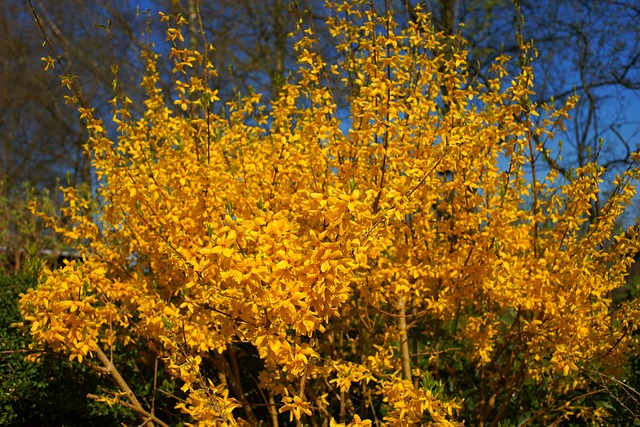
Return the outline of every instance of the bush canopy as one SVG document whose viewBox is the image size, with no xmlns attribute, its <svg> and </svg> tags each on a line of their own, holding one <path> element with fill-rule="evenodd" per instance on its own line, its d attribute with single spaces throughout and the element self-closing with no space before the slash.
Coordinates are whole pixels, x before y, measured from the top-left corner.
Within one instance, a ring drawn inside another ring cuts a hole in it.
<svg viewBox="0 0 640 427">
<path fill-rule="evenodd" d="M 599 206 L 603 170 L 595 161 L 563 175 L 537 167 L 538 156 L 555 156 L 554 132 L 561 129 L 577 99 L 558 106 L 532 103 L 534 50 L 517 35 L 521 50 L 515 60 L 503 54 L 495 58 L 488 79 L 481 81 L 470 69 L 464 40 L 435 31 L 423 9 L 407 23 L 363 0 L 328 3 L 338 62 L 326 63 L 311 23 L 300 17 L 295 37 L 299 68 L 283 82 L 276 100 L 266 104 L 250 89 L 214 112 L 217 92 L 207 84 L 216 73 L 209 60 L 213 48 L 205 43 L 201 51 L 187 46 L 182 35 L 189 23 L 181 14 L 160 15 L 166 24 L 174 79 L 173 92 L 163 92 L 156 66 L 160 58 L 149 48 L 142 53 L 147 72 L 141 82 L 147 93 L 140 116 L 114 79 L 113 118 L 118 137 L 111 140 L 106 126 L 83 101 L 72 77 L 62 77 L 90 134 L 86 147 L 99 183 L 94 199 L 65 188 L 65 222 L 50 223 L 85 259 L 42 274 L 40 286 L 21 297 L 24 325 L 36 340 L 113 378 L 120 390 L 93 398 L 133 409 L 146 424 L 167 425 L 148 403 L 137 398 L 113 357 L 132 345 L 145 346 L 179 384 L 184 395 L 175 405 L 194 426 L 272 425 L 389 426 L 432 425 L 551 425 L 567 419 L 598 423 L 608 416 L 607 406 L 599 403 L 638 346 L 634 334 L 640 312 L 635 299 L 612 305 L 611 292 L 622 286 L 639 245 L 635 227 L 621 234 L 615 223 L 635 194 L 636 163 L 615 178 L 609 198 Z M 62 66 L 52 56 L 44 58 L 48 69 Z"/>
</svg>

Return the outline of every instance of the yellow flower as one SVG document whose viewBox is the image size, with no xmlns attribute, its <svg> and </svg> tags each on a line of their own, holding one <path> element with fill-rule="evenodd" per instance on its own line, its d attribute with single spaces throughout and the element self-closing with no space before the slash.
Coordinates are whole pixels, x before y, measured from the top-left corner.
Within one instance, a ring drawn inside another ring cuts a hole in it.
<svg viewBox="0 0 640 427">
<path fill-rule="evenodd" d="M 366 419 L 362 421 L 359 415 L 355 414 L 354 416 L 354 420 L 347 426 L 350 427 L 364 427 L 371 426 L 372 422 Z"/>
<path fill-rule="evenodd" d="M 296 421 L 301 419 L 302 413 L 309 415 L 313 414 L 309 408 L 309 403 L 304 401 L 298 396 L 294 396 L 293 398 L 289 397 L 285 397 L 283 400 L 284 404 L 279 410 L 280 414 L 281 413 L 288 411 L 290 412 L 290 420 L 291 422 L 295 416 Z"/>
</svg>

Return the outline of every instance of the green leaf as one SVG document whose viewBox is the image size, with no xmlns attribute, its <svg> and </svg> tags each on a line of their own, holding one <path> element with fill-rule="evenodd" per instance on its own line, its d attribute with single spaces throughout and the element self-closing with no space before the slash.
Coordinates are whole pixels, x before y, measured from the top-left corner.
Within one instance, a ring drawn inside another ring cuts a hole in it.
<svg viewBox="0 0 640 427">
<path fill-rule="evenodd" d="M 172 331 L 173 325 L 173 323 L 168 320 L 164 315 L 161 316 L 165 327 L 168 331 Z"/>
</svg>

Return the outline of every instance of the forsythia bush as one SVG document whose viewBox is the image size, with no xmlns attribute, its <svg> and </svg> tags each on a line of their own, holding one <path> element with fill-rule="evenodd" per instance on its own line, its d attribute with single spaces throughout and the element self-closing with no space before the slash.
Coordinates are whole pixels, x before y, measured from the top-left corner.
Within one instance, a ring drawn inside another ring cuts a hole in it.
<svg viewBox="0 0 640 427">
<path fill-rule="evenodd" d="M 119 139 L 108 139 L 104 124 L 73 94 L 91 136 L 87 145 L 100 184 L 94 201 L 81 197 L 71 188 L 65 189 L 67 224 L 52 223 L 85 257 L 58 270 L 43 272 L 40 286 L 21 298 L 24 323 L 36 339 L 113 378 L 121 390 L 95 398 L 132 407 L 147 424 L 165 425 L 132 391 L 110 356 L 132 343 L 150 348 L 187 396 L 176 404 L 194 426 L 270 425 L 391 426 L 430 425 L 496 425 L 500 421 L 521 425 L 558 423 L 564 418 L 600 422 L 608 412 L 598 401 L 636 347 L 635 331 L 640 311 L 633 300 L 613 307 L 609 293 L 624 284 L 626 272 L 639 246 L 635 228 L 616 236 L 616 220 L 633 197 L 636 168 L 618 175 L 609 199 L 597 210 L 602 169 L 593 162 L 565 177 L 536 168 L 536 158 L 551 154 L 548 147 L 576 99 L 559 108 L 532 104 L 531 50 L 523 43 L 516 75 L 508 76 L 509 57 L 497 56 L 486 82 L 472 76 L 462 40 L 435 32 L 424 11 L 401 29 L 391 13 L 376 13 L 368 2 L 353 1 L 331 5 L 329 26 L 343 60 L 335 64 L 323 63 L 315 33 L 300 22 L 298 73 L 284 83 L 276 100 L 266 106 L 255 93 L 240 97 L 212 114 L 217 93 L 206 84 L 215 72 L 207 58 L 210 47 L 199 53 L 183 45 L 183 16 L 165 15 L 174 64 L 175 94 L 161 93 L 156 54 L 144 52 L 146 64 L 144 114 L 135 117 L 129 98 L 120 93 L 112 100 Z"/>
</svg>

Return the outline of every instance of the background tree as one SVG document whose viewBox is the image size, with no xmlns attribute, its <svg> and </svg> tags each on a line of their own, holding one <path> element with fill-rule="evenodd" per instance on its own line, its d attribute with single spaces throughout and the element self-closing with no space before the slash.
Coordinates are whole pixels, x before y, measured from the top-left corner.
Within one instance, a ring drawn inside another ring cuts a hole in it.
<svg viewBox="0 0 640 427">
<path fill-rule="evenodd" d="M 0 4 L 0 27 L 5 38 L 0 50 L 0 193 L 2 216 L 2 231 L 0 239 L 0 252 L 6 272 L 14 272 L 20 269 L 20 259 L 30 246 L 36 252 L 45 249 L 61 249 L 52 236 L 42 232 L 37 220 L 30 212 L 28 205 L 38 199 L 49 206 L 40 206 L 52 212 L 59 204 L 59 186 L 61 182 L 77 186 L 82 191 L 90 191 L 93 181 L 89 158 L 84 153 L 87 134 L 64 98 L 66 88 L 61 86 L 57 75 L 45 73 L 40 58 L 43 54 L 42 38 L 39 28 L 35 26 L 32 12 L 23 1 L 10 0 Z M 127 68 L 135 66 L 136 62 L 126 59 L 138 55 L 131 50 L 135 38 L 120 27 L 107 34 L 108 20 L 117 17 L 119 22 L 137 22 L 129 2 L 105 2 L 101 5 L 74 1 L 44 2 L 34 0 L 41 20 L 50 30 L 51 42 L 61 47 L 61 60 L 68 68 L 69 74 L 81 79 L 83 96 L 104 113 L 108 112 L 107 96 L 110 96 L 114 77 L 110 65 L 119 63 L 122 70 L 119 84 L 125 87 L 136 87 L 135 72 Z M 129 90 L 135 96 L 136 90 Z"/>
<path fill-rule="evenodd" d="M 2 104 L 1 133 L 2 176 L 8 187 L 20 187 L 24 181 L 40 188 L 56 189 L 58 182 L 69 179 L 72 184 L 91 183 L 90 166 L 82 148 L 86 141 L 86 132 L 74 117 L 72 111 L 62 97 L 64 90 L 57 81 L 57 76 L 43 73 L 43 63 L 34 61 L 42 55 L 42 38 L 29 10 L 22 1 L 6 1 L 0 9 L 0 24 L 6 37 L 2 47 L 1 78 L 3 83 L 0 95 Z M 108 17 L 104 10 L 93 4 L 89 8 L 86 3 L 69 1 L 51 3 L 34 1 L 40 11 L 40 17 L 51 31 L 51 41 L 63 49 L 62 58 L 71 72 L 82 79 L 83 93 L 87 100 L 95 101 L 96 107 L 104 109 L 113 77 L 109 65 L 113 61 L 123 63 L 122 79 L 132 75 L 126 71 L 127 64 L 134 63 L 123 59 L 127 57 L 130 43 L 126 43 L 123 37 L 114 36 L 112 52 L 106 32 L 95 25 L 100 24 L 106 25 Z M 132 13 L 124 8 L 130 2 L 122 2 L 117 6 L 120 14 Z M 130 14 L 128 21 L 135 21 Z"/>
<path fill-rule="evenodd" d="M 639 9 L 633 2 L 617 1 L 553 1 L 531 2 L 524 0 L 519 2 L 523 17 L 523 40 L 533 40 L 534 45 L 541 55 L 535 59 L 536 79 L 536 93 L 532 98 L 533 102 L 566 101 L 567 97 L 577 94 L 579 98 L 572 120 L 566 124 L 567 129 L 559 135 L 563 149 L 552 158 L 542 152 L 539 157 L 542 169 L 554 168 L 566 178 L 571 178 L 571 170 L 597 158 L 609 172 L 616 173 L 629 162 L 631 152 L 637 150 L 640 122 L 636 114 L 640 84 L 640 36 L 637 22 Z M 514 2 L 501 0 L 493 1 L 433 0 L 424 3 L 434 16 L 435 27 L 449 34 L 461 33 L 469 42 L 470 63 L 479 79 L 483 79 L 492 58 L 501 52 L 517 56 L 519 49 L 515 36 Z M 409 15 L 418 2 L 397 2 Z"/>
<path fill-rule="evenodd" d="M 533 39 L 542 56 L 536 59 L 536 102 L 553 99 L 563 102 L 576 90 L 580 98 L 574 118 L 561 138 L 564 142 L 562 158 L 539 158 L 566 176 L 572 167 L 578 167 L 597 154 L 608 168 L 624 165 L 635 146 L 639 123 L 633 114 L 639 86 L 638 63 L 640 52 L 636 22 L 638 11 L 633 2 L 588 1 L 534 2 L 520 1 L 525 18 L 523 36 L 525 40 Z M 2 159 L 4 179 L 11 188 L 27 181 L 36 186 L 56 186 L 56 177 L 64 182 L 68 170 L 73 183 L 91 182 L 89 165 L 80 153 L 86 137 L 66 106 L 53 76 L 42 73 L 36 61 L 43 53 L 31 16 L 23 2 L 11 0 L 3 4 L 1 17 L 7 40 L 3 47 L 2 80 Z M 235 89 L 245 93 L 250 87 L 270 100 L 284 79 L 295 67 L 295 56 L 289 34 L 301 21 L 308 24 L 312 20 L 324 57 L 330 60 L 338 53 L 327 42 L 324 19 L 332 13 L 324 10 L 322 1 L 312 1 L 299 8 L 283 0 L 261 2 L 227 1 L 200 3 L 194 0 L 175 7 L 194 24 L 184 33 L 188 43 L 203 43 L 200 31 L 195 26 L 201 18 L 205 37 L 216 48 L 209 57 L 218 70 L 212 82 L 222 100 L 232 99 Z M 134 100 L 138 95 L 134 56 L 148 42 L 161 42 L 164 29 L 154 20 L 150 21 L 151 36 L 147 32 L 147 16 L 144 7 L 136 12 L 136 4 L 124 1 L 80 2 L 68 0 L 64 2 L 33 2 L 68 64 L 69 72 L 81 78 L 84 95 L 99 111 L 106 112 L 113 78 L 110 65 L 117 64 L 121 69 L 119 84 Z M 492 58 L 501 52 L 511 55 L 517 54 L 514 19 L 515 9 L 511 1 L 434 0 L 423 3 L 433 15 L 435 27 L 447 34 L 461 33 L 469 41 L 470 63 L 479 79 L 483 79 Z M 401 26 L 411 21 L 417 1 L 394 0 L 373 2 L 380 11 L 387 2 L 389 9 L 394 10 Z M 159 9 L 172 10 L 171 2 L 149 2 L 152 15 Z M 169 70 L 163 70 L 165 95 L 171 97 Z M 111 20 L 111 40 L 104 28 Z"/>
</svg>

